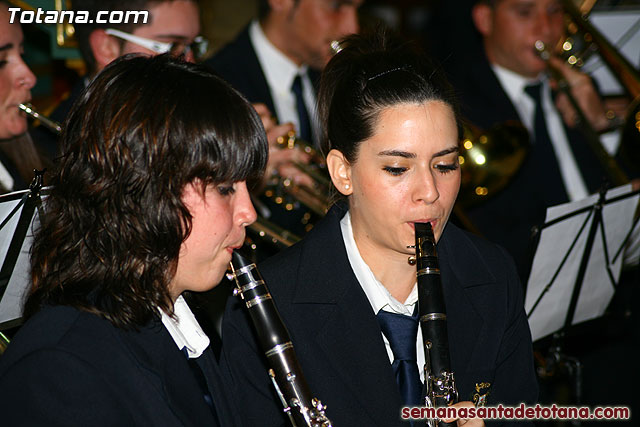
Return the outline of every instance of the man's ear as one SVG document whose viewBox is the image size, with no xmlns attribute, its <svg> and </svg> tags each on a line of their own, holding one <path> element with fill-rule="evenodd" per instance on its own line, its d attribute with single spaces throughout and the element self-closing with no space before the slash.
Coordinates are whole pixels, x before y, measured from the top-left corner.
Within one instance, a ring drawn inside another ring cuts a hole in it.
<svg viewBox="0 0 640 427">
<path fill-rule="evenodd" d="M 341 152 L 333 148 L 328 154 L 326 159 L 327 167 L 333 183 L 337 190 L 343 195 L 347 196 L 353 193 L 353 187 L 351 179 L 351 167 L 349 163 Z"/>
<path fill-rule="evenodd" d="M 493 25 L 493 11 L 490 5 L 480 2 L 472 7 L 472 18 L 476 28 L 483 36 L 487 36 L 491 33 Z"/>
<path fill-rule="evenodd" d="M 104 29 L 97 29 L 92 31 L 89 37 L 89 42 L 96 64 L 97 71 L 101 70 L 114 60 L 120 56 L 121 50 L 120 42 L 114 37 L 107 34 Z"/>
</svg>

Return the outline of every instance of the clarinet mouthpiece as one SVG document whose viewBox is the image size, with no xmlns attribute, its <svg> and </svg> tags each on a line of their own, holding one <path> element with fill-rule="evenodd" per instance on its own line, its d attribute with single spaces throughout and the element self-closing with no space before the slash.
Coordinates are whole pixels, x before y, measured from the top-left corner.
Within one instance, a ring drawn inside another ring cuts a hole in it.
<svg viewBox="0 0 640 427">
<path fill-rule="evenodd" d="M 231 262 L 236 270 L 252 264 L 254 263 L 245 257 L 236 250 L 234 250 L 232 254 L 232 260 Z"/>
</svg>

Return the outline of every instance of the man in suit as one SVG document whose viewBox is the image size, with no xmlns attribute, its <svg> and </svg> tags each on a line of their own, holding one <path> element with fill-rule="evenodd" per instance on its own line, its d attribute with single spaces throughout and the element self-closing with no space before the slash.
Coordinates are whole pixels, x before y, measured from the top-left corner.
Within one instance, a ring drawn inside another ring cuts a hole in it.
<svg viewBox="0 0 640 427">
<path fill-rule="evenodd" d="M 597 158 L 588 147 L 585 136 L 577 124 L 577 115 L 565 94 L 557 91 L 557 82 L 547 75 L 548 64 L 538 55 L 534 47 L 536 41 L 541 41 L 552 50 L 564 35 L 564 12 L 559 0 L 480 0 L 472 8 L 473 21 L 482 38 L 482 50 L 463 58 L 465 65 L 453 59 L 449 65 L 451 78 L 461 99 L 463 116 L 472 124 L 484 130 L 509 120 L 520 121 L 530 132 L 531 142 L 529 154 L 525 162 L 507 187 L 495 195 L 489 194 L 487 201 L 467 212 L 469 218 L 484 236 L 504 246 L 515 257 L 523 282 L 528 276 L 531 227 L 542 224 L 547 207 L 583 198 L 597 191 L 602 184 L 605 173 Z M 598 132 L 607 128 L 608 122 L 602 102 L 590 78 L 552 56 L 549 60 L 550 64 L 561 73 L 591 126 Z"/>
<path fill-rule="evenodd" d="M 293 129 L 302 140 L 317 145 L 319 130 L 316 118 L 316 103 L 315 86 L 319 77 L 319 73 L 332 55 L 331 42 L 358 31 L 357 10 L 363 0 L 261 0 L 259 7 L 260 18 L 251 22 L 237 37 L 206 62 L 227 81 L 247 97 L 250 102 L 260 104 L 259 110 L 265 118 L 272 114 L 273 136 L 283 135 Z M 313 185 L 309 178 L 292 166 L 292 161 L 308 162 L 310 158 L 297 150 L 280 150 L 274 147 L 270 151 L 270 161 L 264 178 L 269 178 L 273 171 L 302 184 Z M 307 210 L 301 207 L 290 212 L 268 198 L 261 198 L 265 206 L 261 213 L 279 225 L 299 236 L 308 230 L 306 215 Z"/>
<path fill-rule="evenodd" d="M 117 58 L 128 53 L 144 53 L 154 55 L 168 51 L 177 55 L 184 54 L 187 60 L 193 61 L 206 51 L 206 43 L 199 37 L 200 29 L 199 9 L 195 0 L 85 0 L 72 3 L 75 9 L 89 12 L 91 22 L 86 24 L 75 24 L 75 35 L 82 58 L 86 64 L 87 74 L 74 85 L 68 95 L 50 115 L 53 120 L 63 122 L 75 101 L 91 80 L 107 65 Z M 141 21 L 118 24 L 100 22 L 96 18 L 98 12 L 103 10 L 114 11 L 148 11 L 149 17 L 147 24 Z M 45 148 L 49 156 L 53 158 L 58 153 L 57 138 L 47 129 L 41 126 L 33 130 L 34 139 Z M 151 45 L 151 41 L 166 43 L 169 49 Z M 130 36 L 144 38 L 136 42 Z"/>
<path fill-rule="evenodd" d="M 298 135 L 312 143 L 317 137 L 317 125 L 315 121 L 315 85 L 320 72 L 332 55 L 331 43 L 344 36 L 358 31 L 357 10 L 363 0 L 318 1 L 314 0 L 261 0 L 259 19 L 251 22 L 237 37 L 206 62 L 253 103 L 263 103 L 280 123 L 293 123 Z M 301 82 L 301 95 L 305 106 L 297 107 L 298 98 L 293 87 L 297 77 Z M 306 109 L 307 117 L 301 118 L 301 109 Z"/>
</svg>

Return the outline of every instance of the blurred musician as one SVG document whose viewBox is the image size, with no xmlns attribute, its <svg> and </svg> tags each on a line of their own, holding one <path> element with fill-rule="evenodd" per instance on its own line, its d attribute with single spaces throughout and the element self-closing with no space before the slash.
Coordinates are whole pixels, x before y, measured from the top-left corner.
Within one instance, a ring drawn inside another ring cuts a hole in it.
<svg viewBox="0 0 640 427">
<path fill-rule="evenodd" d="M 436 67 L 417 50 L 383 34 L 348 37 L 323 72 L 318 98 L 327 162 L 333 185 L 342 198 L 300 242 L 258 265 L 289 331 L 310 389 L 327 407 L 327 415 L 336 426 L 408 426 L 399 419 L 401 406 L 420 405 L 421 379 L 425 358 L 415 310 L 417 304 L 416 267 L 407 261 L 414 254 L 415 222 L 431 222 L 437 240 L 448 327 L 448 344 L 462 406 L 509 404 L 536 401 L 537 391 L 529 329 L 523 307 L 522 289 L 513 262 L 503 249 L 447 223 L 461 183 L 458 159 L 459 125 L 453 92 Z M 222 362 L 241 400 L 252 403 L 242 412 L 245 425 L 280 426 L 288 424 L 269 380 L 264 355 L 259 351 L 242 302 L 234 300 L 229 303 L 224 317 Z M 469 427 L 483 424 L 480 419 L 458 420 Z"/>
<path fill-rule="evenodd" d="M 34 176 L 33 168 L 42 169 L 42 162 L 27 131 L 27 120 L 25 114 L 18 109 L 18 104 L 31 101 L 31 88 L 35 85 L 36 77 L 22 59 L 23 52 L 23 34 L 19 23 L 9 23 L 10 16 L 7 2 L 0 1 L 0 193 L 26 188 Z"/>
<path fill-rule="evenodd" d="M 529 259 L 528 251 L 531 226 L 542 224 L 547 207 L 570 201 L 579 200 L 597 191 L 602 184 L 605 173 L 599 162 L 587 145 L 583 132 L 576 124 L 576 113 L 565 94 L 555 91 L 557 83 L 547 75 L 547 65 L 536 52 L 534 45 L 539 39 L 550 49 L 554 49 L 564 35 L 564 12 L 559 0 L 479 0 L 472 9 L 473 21 L 482 38 L 482 50 L 449 62 L 452 80 L 461 97 L 463 117 L 482 129 L 510 120 L 519 120 L 531 133 L 532 147 L 526 162 L 507 188 L 480 206 L 467 212 L 470 219 L 485 237 L 502 245 L 514 256 L 523 280 L 527 279 Z M 551 57 L 550 62 L 563 76 L 591 126 L 598 132 L 609 126 L 602 101 L 589 77 L 563 63 L 559 58 Z"/>
<path fill-rule="evenodd" d="M 206 49 L 206 42 L 198 37 L 200 31 L 199 10 L 196 0 L 82 0 L 71 3 L 75 10 L 88 11 L 92 22 L 85 24 L 75 24 L 75 37 L 78 42 L 80 52 L 87 68 L 87 75 L 76 83 L 68 95 L 50 115 L 53 120 L 62 123 L 76 100 L 87 85 L 104 67 L 117 58 L 127 53 L 143 53 L 153 55 L 166 52 L 168 49 L 159 49 L 152 44 L 154 41 L 170 44 L 169 53 L 176 55 L 184 54 L 187 61 L 196 61 Z M 141 22 L 117 24 L 100 22 L 95 18 L 98 12 L 104 10 L 136 11 L 145 10 L 149 12 L 149 20 L 145 25 Z M 46 146 L 49 156 L 54 157 L 58 151 L 57 137 L 48 130 L 40 127 L 34 131 L 34 138 L 38 141 L 46 141 Z"/>
<path fill-rule="evenodd" d="M 106 67 L 83 92 L 71 111 L 63 137 L 63 151 L 40 228 L 36 232 L 31 258 L 33 284 L 24 307 L 25 323 L 0 359 L 0 411 L 3 425 L 20 426 L 47 425 L 124 426 L 233 426 L 238 418 L 235 405 L 221 379 L 209 341 L 184 300 L 182 293 L 207 291 L 219 283 L 231 259 L 232 250 L 242 245 L 246 226 L 256 219 L 245 181 L 260 179 L 266 163 L 267 143 L 259 117 L 242 96 L 205 68 L 164 55 L 125 57 Z"/>
<path fill-rule="evenodd" d="M 332 55 L 331 42 L 344 36 L 358 31 L 357 10 L 363 0 L 259 0 L 260 17 L 249 24 L 236 39 L 224 47 L 206 62 L 252 102 L 264 104 L 259 110 L 266 119 L 273 114 L 272 122 L 281 124 L 273 128 L 272 133 L 277 136 L 283 135 L 293 128 L 302 140 L 318 145 L 318 125 L 316 119 L 316 85 L 320 72 Z M 275 170 L 282 176 L 291 178 L 302 184 L 312 184 L 307 177 L 291 165 L 290 161 L 309 161 L 299 150 L 285 150 L 272 149 L 265 179 Z M 271 220 L 298 235 L 304 234 L 305 228 L 302 222 L 302 210 L 287 211 L 265 198 Z M 270 129 L 265 125 L 269 134 Z"/>
</svg>

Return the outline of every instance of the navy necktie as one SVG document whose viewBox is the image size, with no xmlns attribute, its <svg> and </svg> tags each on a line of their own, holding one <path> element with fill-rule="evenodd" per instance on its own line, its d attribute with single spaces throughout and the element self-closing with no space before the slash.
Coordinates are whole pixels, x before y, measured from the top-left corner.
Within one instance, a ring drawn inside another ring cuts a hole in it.
<svg viewBox="0 0 640 427">
<path fill-rule="evenodd" d="M 312 136 L 312 128 L 310 118 L 304 101 L 302 79 L 300 74 L 297 74 L 291 87 L 291 90 L 295 96 L 297 113 L 298 113 L 299 125 L 298 133 L 301 139 L 313 145 Z"/>
<path fill-rule="evenodd" d="M 198 362 L 198 358 L 189 358 L 187 347 L 186 346 L 182 348 L 182 351 L 185 356 L 197 382 L 202 392 L 204 400 L 207 405 L 210 409 L 213 415 L 214 419 L 218 420 L 217 413 L 213 400 L 212 395 L 210 394 L 205 375 L 204 375 L 203 371 Z"/>
<path fill-rule="evenodd" d="M 524 91 L 535 102 L 534 125 L 534 142 L 528 161 L 531 167 L 535 168 L 538 181 L 538 186 L 542 191 L 547 206 L 551 206 L 566 202 L 568 198 L 564 183 L 559 166 L 547 128 L 542 103 L 542 83 L 539 82 L 525 87 Z"/>
<path fill-rule="evenodd" d="M 417 365 L 417 359 L 416 346 L 418 327 L 418 317 L 416 312 L 413 316 L 408 316 L 400 314 L 392 313 L 380 310 L 377 315 L 377 319 L 383 333 L 389 342 L 394 356 L 394 360 L 392 364 L 392 369 L 395 374 L 403 405 L 408 406 L 417 406 L 421 405 L 421 400 L 423 385 L 420 379 L 419 371 Z"/>
</svg>

